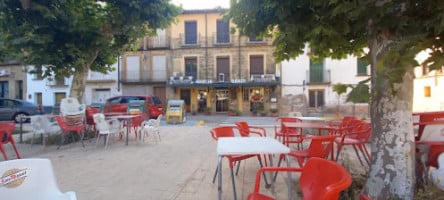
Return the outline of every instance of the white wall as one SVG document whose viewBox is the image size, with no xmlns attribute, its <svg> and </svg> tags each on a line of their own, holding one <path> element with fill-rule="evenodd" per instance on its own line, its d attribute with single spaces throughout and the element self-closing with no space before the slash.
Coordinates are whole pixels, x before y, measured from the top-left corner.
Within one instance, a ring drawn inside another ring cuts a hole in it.
<svg viewBox="0 0 444 200">
<path fill-rule="evenodd" d="M 118 76 L 117 63 L 113 65 L 116 70 L 108 74 L 94 73 L 89 73 L 87 80 L 89 80 L 85 86 L 85 93 L 82 102 L 87 105 L 93 102 L 97 102 L 100 98 L 102 103 L 107 98 L 121 94 L 121 90 L 122 89 L 118 90 Z M 36 80 L 34 74 L 27 74 L 27 92 L 26 96 L 28 101 L 36 103 L 37 101 L 35 93 L 42 93 L 42 106 L 55 106 L 55 93 L 62 92 L 69 96 L 70 89 L 72 82 L 72 77 L 67 79 L 68 86 L 49 86 L 46 79 L 40 80 Z M 106 90 L 109 89 L 109 93 L 100 90 Z M 33 66 L 30 66 L 28 68 L 32 70 Z"/>
<path fill-rule="evenodd" d="M 282 75 L 281 79 L 282 85 L 282 97 L 290 94 L 297 95 L 303 93 L 308 99 L 308 89 L 325 89 L 325 100 L 326 106 L 336 106 L 338 103 L 338 95 L 333 90 L 333 85 L 338 83 L 347 84 L 356 84 L 360 81 L 367 79 L 370 76 L 357 76 L 357 57 L 349 56 L 345 59 L 338 60 L 328 59 L 324 59 L 324 67 L 326 70 L 330 70 L 330 79 L 331 83 L 328 85 L 315 84 L 317 85 L 303 85 L 303 80 L 307 81 L 309 77 L 307 77 L 310 64 L 310 60 L 306 53 L 291 60 L 282 62 L 281 65 Z M 346 95 L 344 94 L 339 98 L 340 104 L 345 104 Z M 368 74 L 370 74 L 369 67 L 368 68 Z"/>
<path fill-rule="evenodd" d="M 42 93 L 42 105 L 45 106 L 54 106 L 55 102 L 55 93 L 61 92 L 66 93 L 67 96 L 69 96 L 69 91 L 70 87 L 68 86 L 48 86 L 47 83 L 47 79 L 40 80 L 36 80 L 34 74 L 30 74 L 28 73 L 26 77 L 27 77 L 27 101 L 34 102 L 32 103 L 37 103 L 36 94 L 37 93 Z M 30 70 L 34 68 L 34 66 L 27 66 Z M 68 78 L 69 84 L 72 80 L 72 78 Z"/>
<path fill-rule="evenodd" d="M 415 76 L 418 77 L 414 80 L 413 103 L 413 112 L 441 111 L 444 110 L 444 74 L 437 74 L 433 71 L 426 75 L 422 77 L 422 68 L 418 67 L 415 70 Z M 430 87 L 431 91 L 430 97 L 425 97 L 424 87 Z"/>
</svg>

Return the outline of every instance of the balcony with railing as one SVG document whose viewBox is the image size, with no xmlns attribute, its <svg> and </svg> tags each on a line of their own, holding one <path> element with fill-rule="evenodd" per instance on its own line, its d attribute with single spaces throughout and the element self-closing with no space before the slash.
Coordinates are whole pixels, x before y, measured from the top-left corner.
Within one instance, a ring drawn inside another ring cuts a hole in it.
<svg viewBox="0 0 444 200">
<path fill-rule="evenodd" d="M 144 39 L 139 39 L 139 50 L 161 49 L 166 49 L 170 48 L 170 37 L 163 35 L 159 36 L 149 36 L 142 38 Z"/>
<path fill-rule="evenodd" d="M 46 80 L 46 84 L 47 86 L 60 87 L 65 87 L 69 85 L 70 85 L 69 82 L 69 78 L 61 77 L 63 78 L 56 78 L 48 77 Z"/>
<path fill-rule="evenodd" d="M 279 80 L 275 78 L 275 74 L 252 75 L 247 79 L 239 78 L 241 79 L 236 79 L 230 78 L 223 73 L 219 73 L 217 77 L 213 77 L 206 79 L 196 78 L 192 76 L 182 76 L 178 75 L 174 76 L 170 76 L 167 85 L 171 87 L 177 87 L 181 86 L 186 87 L 219 87 L 224 86 L 228 87 L 237 86 L 275 86 L 280 84 Z"/>
<path fill-rule="evenodd" d="M 233 38 L 231 34 L 230 33 L 226 33 L 216 32 L 212 34 L 212 40 L 210 41 L 213 41 L 213 45 L 217 46 L 226 45 L 232 45 L 232 44 L 231 38 Z"/>
<path fill-rule="evenodd" d="M 179 34 L 178 43 L 179 41 L 179 47 L 195 47 L 203 45 L 204 41 L 205 43 L 205 38 L 198 34 L 195 36 L 190 36 L 183 33 Z"/>
<path fill-rule="evenodd" d="M 307 70 L 306 73 L 307 80 L 307 84 L 313 84 L 311 85 L 318 84 L 330 84 L 331 80 L 331 74 L 330 70 L 322 69 L 324 70 Z"/>
<path fill-rule="evenodd" d="M 175 48 L 196 48 L 205 47 L 206 44 L 209 47 L 213 47 L 228 46 L 235 47 L 240 45 L 243 46 L 273 46 L 272 41 L 273 42 L 271 38 L 251 38 L 243 36 L 242 35 L 239 39 L 238 35 L 226 34 L 218 34 L 214 32 L 207 37 L 198 33 L 198 37 L 186 39 L 184 32 L 180 34 L 178 38 L 172 38 L 173 43 Z"/>
</svg>

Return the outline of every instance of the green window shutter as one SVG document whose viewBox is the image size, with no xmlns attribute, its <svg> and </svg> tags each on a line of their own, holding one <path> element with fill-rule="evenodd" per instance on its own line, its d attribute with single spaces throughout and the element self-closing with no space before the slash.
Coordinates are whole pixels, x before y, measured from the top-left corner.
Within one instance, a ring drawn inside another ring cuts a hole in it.
<svg viewBox="0 0 444 200">
<path fill-rule="evenodd" d="M 315 83 L 324 82 L 323 78 L 324 76 L 324 61 L 323 61 L 316 63 L 314 63 L 311 59 L 310 61 L 310 68 L 309 72 L 310 78 L 310 83 Z"/>
<path fill-rule="evenodd" d="M 357 61 L 357 75 L 368 75 L 367 71 L 367 67 L 369 64 L 366 60 L 358 58 Z"/>
</svg>

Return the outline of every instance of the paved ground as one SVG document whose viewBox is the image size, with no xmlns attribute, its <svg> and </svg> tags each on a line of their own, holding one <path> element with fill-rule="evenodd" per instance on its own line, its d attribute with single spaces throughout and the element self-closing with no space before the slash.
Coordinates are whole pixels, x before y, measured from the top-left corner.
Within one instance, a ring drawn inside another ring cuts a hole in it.
<svg viewBox="0 0 444 200">
<path fill-rule="evenodd" d="M 200 200 L 217 199 L 217 183 L 213 184 L 212 180 L 216 166 L 216 142 L 209 136 L 209 129 L 219 125 L 230 125 L 239 120 L 245 120 L 254 125 L 260 125 L 265 127 L 270 137 L 274 131 L 273 126 L 274 118 L 268 117 L 228 117 L 224 115 L 213 115 L 209 116 L 189 116 L 186 123 L 182 124 L 171 125 L 161 122 L 161 141 L 156 143 L 152 136 L 145 143 L 135 141 L 134 136 L 130 137 L 130 142 L 128 146 L 116 138 L 112 140 L 107 150 L 100 145 L 96 149 L 94 140 L 85 141 L 86 147 L 82 148 L 81 142 L 62 146 L 58 151 L 55 146 L 44 147 L 40 145 L 31 146 L 19 143 L 19 150 L 23 158 L 37 157 L 50 159 L 53 164 L 58 183 L 62 191 L 75 191 L 79 200 L 100 200 L 104 199 L 117 200 Z M 253 190 L 256 172 L 259 167 L 257 159 L 250 159 L 242 163 L 236 180 L 238 199 L 246 199 L 248 193 Z M 269 189 L 263 188 L 260 190 L 279 199 L 287 199 L 287 189 L 284 176 L 280 175 L 276 183 Z M 233 199 L 232 187 L 227 163 L 224 159 L 223 166 L 223 199 Z M 7 148 L 8 156 L 15 158 L 12 150 Z M 293 183 L 298 179 L 295 175 Z"/>
</svg>

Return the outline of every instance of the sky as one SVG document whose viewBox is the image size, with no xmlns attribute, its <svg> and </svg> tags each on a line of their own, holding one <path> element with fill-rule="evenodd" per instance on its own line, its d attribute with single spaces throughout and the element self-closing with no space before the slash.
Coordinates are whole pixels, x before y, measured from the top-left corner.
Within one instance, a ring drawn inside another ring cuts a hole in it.
<svg viewBox="0 0 444 200">
<path fill-rule="evenodd" d="M 215 8 L 219 6 L 223 8 L 229 8 L 229 4 L 230 0 L 171 0 L 172 3 L 179 6 L 180 5 L 182 4 L 183 9 L 189 10 L 190 9 L 210 9 Z"/>
</svg>

